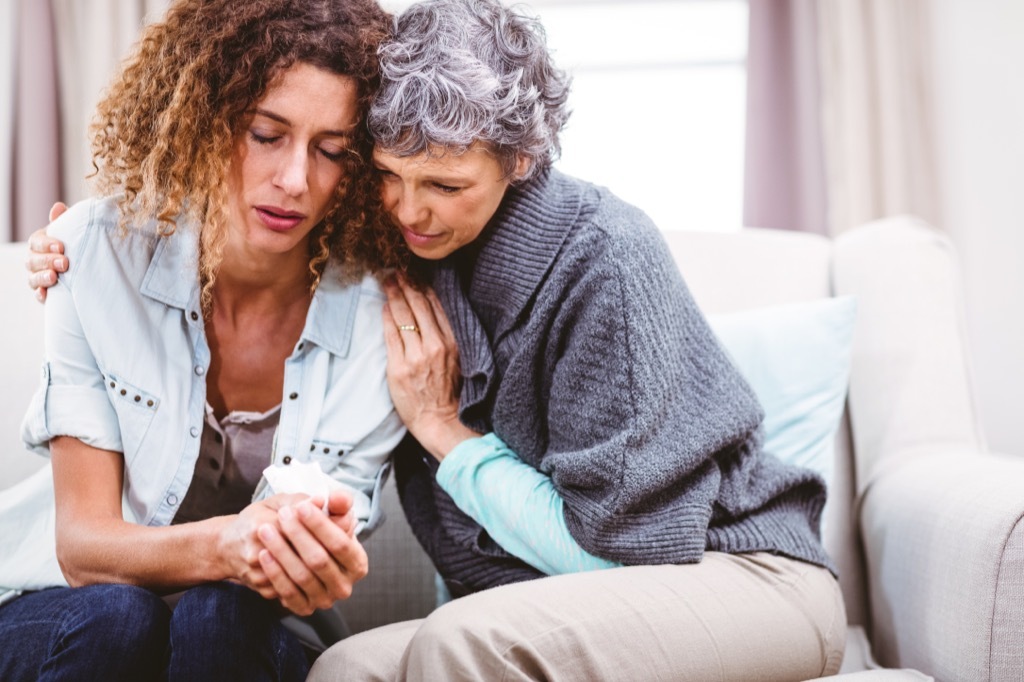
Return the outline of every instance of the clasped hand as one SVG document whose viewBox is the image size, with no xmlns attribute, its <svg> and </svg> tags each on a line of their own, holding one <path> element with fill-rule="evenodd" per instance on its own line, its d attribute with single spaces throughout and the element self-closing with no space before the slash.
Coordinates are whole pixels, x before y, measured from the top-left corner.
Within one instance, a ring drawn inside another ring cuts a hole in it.
<svg viewBox="0 0 1024 682">
<path fill-rule="evenodd" d="M 328 497 L 328 514 L 322 512 L 323 500 L 300 494 L 280 494 L 248 506 L 225 528 L 220 537 L 220 553 L 227 565 L 225 571 L 229 578 L 247 586 L 269 600 L 276 600 L 286 609 L 298 615 L 309 615 L 316 609 L 329 608 L 336 600 L 349 598 L 355 583 L 367 575 L 368 565 L 366 553 L 354 534 L 355 526 L 351 496 L 343 492 L 334 492 Z"/>
</svg>

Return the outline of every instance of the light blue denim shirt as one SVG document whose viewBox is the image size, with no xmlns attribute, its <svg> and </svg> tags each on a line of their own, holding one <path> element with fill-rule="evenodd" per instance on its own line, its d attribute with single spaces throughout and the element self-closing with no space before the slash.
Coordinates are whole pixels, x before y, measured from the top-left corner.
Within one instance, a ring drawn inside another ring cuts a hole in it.
<svg viewBox="0 0 1024 682">
<path fill-rule="evenodd" d="M 206 409 L 206 375 L 211 360 L 199 302 L 196 230 L 182 223 L 172 237 L 157 236 L 154 223 L 132 227 L 122 236 L 115 199 L 81 201 L 51 226 L 48 233 L 64 242 L 71 268 L 49 292 L 46 306 L 45 357 L 41 383 L 23 423 L 23 441 L 39 454 L 48 455 L 48 441 L 57 436 L 72 436 L 91 446 L 124 453 L 125 475 L 123 507 L 126 520 L 152 526 L 169 525 L 184 498 L 195 471 Z M 285 363 L 281 412 L 272 455 L 274 465 L 311 460 L 353 492 L 360 529 L 370 530 L 379 518 L 378 492 L 385 476 L 390 452 L 405 433 L 387 392 L 381 312 L 385 298 L 372 277 L 354 284 L 342 284 L 335 268 L 328 268 L 314 296 L 301 336 Z M 53 536 L 13 539 L 19 553 L 53 552 Z M 21 504 L 42 504 L 45 495 L 37 494 Z M 0 560 L 0 586 L 5 584 L 4 556 Z M 18 533 L 8 527 L 0 519 L 0 532 Z"/>
</svg>

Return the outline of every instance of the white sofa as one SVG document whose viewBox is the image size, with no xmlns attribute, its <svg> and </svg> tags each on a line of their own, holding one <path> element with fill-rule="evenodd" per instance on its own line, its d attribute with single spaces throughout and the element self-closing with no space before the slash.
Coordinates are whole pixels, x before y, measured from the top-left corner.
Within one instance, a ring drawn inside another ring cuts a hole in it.
<svg viewBox="0 0 1024 682">
<path fill-rule="evenodd" d="M 1024 680 L 1024 457 L 987 453 L 979 427 L 966 354 L 961 286 L 955 252 L 946 238 L 912 218 L 894 218 L 861 227 L 834 241 L 812 235 L 752 229 L 733 234 L 669 233 L 669 243 L 696 298 L 707 312 L 725 312 L 844 294 L 857 296 L 858 308 L 848 403 L 836 449 L 836 475 L 827 509 L 826 544 L 840 568 L 850 627 L 843 673 L 851 680 L 925 680 L 974 682 Z M 2 339 L 3 389 L 0 393 L 0 489 L 13 484 L 43 464 L 20 446 L 18 423 L 37 382 L 41 353 L 42 310 L 25 286 L 24 245 L 0 245 L 0 298 L 8 328 Z M 410 534 L 390 485 L 386 492 L 390 520 L 367 542 L 372 571 L 343 609 L 352 631 L 424 615 L 432 608 L 435 592 L 433 570 Z"/>
</svg>

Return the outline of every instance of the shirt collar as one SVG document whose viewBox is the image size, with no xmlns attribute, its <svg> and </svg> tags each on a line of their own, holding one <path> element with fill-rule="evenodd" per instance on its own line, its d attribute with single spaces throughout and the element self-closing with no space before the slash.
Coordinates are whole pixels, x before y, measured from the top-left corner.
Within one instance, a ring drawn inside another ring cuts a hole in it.
<svg viewBox="0 0 1024 682">
<path fill-rule="evenodd" d="M 459 265 L 455 266 L 463 278 L 469 276 L 468 287 L 469 298 L 483 316 L 487 326 L 503 326 L 515 319 L 533 297 L 550 269 L 571 230 L 575 227 L 583 202 L 581 185 L 551 168 L 523 185 L 510 187 L 498 211 L 484 231 L 475 258 L 470 261 L 471 274 Z"/>
<path fill-rule="evenodd" d="M 195 230 L 180 226 L 173 234 L 158 239 L 156 250 L 140 289 L 142 294 L 171 307 L 200 314 L 200 291 L 198 273 L 198 236 Z M 328 265 L 315 292 L 300 340 L 311 342 L 340 357 L 346 357 L 350 346 L 360 289 L 359 284 L 348 284 L 342 281 L 340 267 L 332 263 Z"/>
<path fill-rule="evenodd" d="M 199 300 L 198 256 L 199 250 L 197 231 L 188 227 L 179 225 L 173 234 L 158 238 L 154 255 L 140 288 L 142 294 L 172 307 L 198 313 L 200 309 Z"/>
<path fill-rule="evenodd" d="M 342 269 L 334 263 L 330 263 L 323 274 L 313 298 L 301 339 L 314 343 L 338 357 L 347 357 L 351 343 L 361 287 L 359 283 L 348 283 L 342 280 Z"/>
<path fill-rule="evenodd" d="M 457 252 L 434 266 L 433 284 L 448 317 L 459 347 L 463 384 L 460 400 L 460 416 L 467 424 L 490 431 L 488 400 L 496 386 L 496 369 L 492 348 L 519 316 L 537 291 L 578 219 L 583 205 L 583 192 L 581 184 L 554 170 L 548 170 L 524 185 L 510 187 L 498 211 L 485 230 L 473 251 Z"/>
</svg>

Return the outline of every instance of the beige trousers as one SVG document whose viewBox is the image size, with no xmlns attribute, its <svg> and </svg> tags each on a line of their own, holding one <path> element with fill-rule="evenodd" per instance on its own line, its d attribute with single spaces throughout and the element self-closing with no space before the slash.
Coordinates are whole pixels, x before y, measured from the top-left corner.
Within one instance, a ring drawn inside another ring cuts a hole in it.
<svg viewBox="0 0 1024 682">
<path fill-rule="evenodd" d="M 734 555 L 708 552 L 700 564 L 628 567 L 553 577 L 488 590 L 447 603 L 425 619 L 394 624 L 355 635 L 332 646 L 314 664 L 309 681 L 505 681 L 536 680 L 596 682 L 602 681 L 797 681 L 833 674 L 840 668 L 845 642 L 845 611 L 837 581 L 823 568 L 765 553 Z"/>
</svg>

